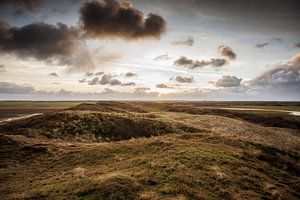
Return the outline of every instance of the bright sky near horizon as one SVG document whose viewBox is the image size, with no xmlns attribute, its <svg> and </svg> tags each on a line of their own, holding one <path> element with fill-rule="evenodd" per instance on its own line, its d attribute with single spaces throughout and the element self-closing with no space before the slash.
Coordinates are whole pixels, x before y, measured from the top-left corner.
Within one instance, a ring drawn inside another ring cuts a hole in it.
<svg viewBox="0 0 300 200">
<path fill-rule="evenodd" d="M 48 0 L 0 0 L 0 100 L 100 100 L 104 99 L 141 100 L 278 100 L 300 101 L 300 2 L 296 0 L 250 0 L 246 1 L 234 0 L 134 0 L 130 1 L 108 0 L 97 0 L 93 1 L 73 0 L 52 1 Z"/>
</svg>

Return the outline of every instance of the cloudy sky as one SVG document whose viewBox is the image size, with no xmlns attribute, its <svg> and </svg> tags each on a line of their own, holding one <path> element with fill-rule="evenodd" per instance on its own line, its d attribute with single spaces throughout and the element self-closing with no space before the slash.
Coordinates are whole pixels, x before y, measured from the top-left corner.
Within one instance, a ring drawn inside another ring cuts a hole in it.
<svg viewBox="0 0 300 200">
<path fill-rule="evenodd" d="M 144 100 L 279 100 L 300 101 L 300 0 L 295 0 L 138 0 L 125 1 L 117 0 L 98 0 L 92 1 L 76 0 L 0 0 L 0 100 L 99 100 L 103 99 Z"/>
</svg>

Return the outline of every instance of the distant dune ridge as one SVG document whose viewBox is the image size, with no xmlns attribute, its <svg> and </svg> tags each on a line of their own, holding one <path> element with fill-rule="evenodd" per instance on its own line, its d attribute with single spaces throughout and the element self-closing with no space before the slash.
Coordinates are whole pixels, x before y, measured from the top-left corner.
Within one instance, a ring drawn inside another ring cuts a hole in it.
<svg viewBox="0 0 300 200">
<path fill-rule="evenodd" d="M 190 132 L 198 132 L 201 130 L 176 122 L 178 123 L 171 122 L 149 113 L 137 107 L 123 103 L 111 103 L 101 102 L 103 103 L 91 104 L 83 104 L 61 111 L 33 117 L 9 123 L 3 126 L 2 129 L 14 134 L 22 133 L 27 136 L 40 138 L 40 137 L 65 140 L 95 142 L 115 140 L 121 140 L 142 137 L 147 137 L 171 133 L 187 131 Z"/>
</svg>

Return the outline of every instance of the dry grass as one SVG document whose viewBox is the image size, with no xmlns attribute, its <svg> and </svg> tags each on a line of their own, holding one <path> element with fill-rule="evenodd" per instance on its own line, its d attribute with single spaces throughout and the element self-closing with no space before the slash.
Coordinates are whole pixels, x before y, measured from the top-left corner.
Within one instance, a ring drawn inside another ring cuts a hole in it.
<svg viewBox="0 0 300 200">
<path fill-rule="evenodd" d="M 169 123 L 179 130 L 178 124 L 182 124 L 186 127 L 191 127 L 203 131 L 198 132 L 180 131 L 176 133 L 160 135 L 146 138 L 142 137 L 126 140 L 106 142 L 86 143 L 70 140 L 65 141 L 24 136 L 16 134 L 0 134 L 0 161 L 0 199 L 148 199 L 283 199 L 300 199 L 299 159 L 299 135 L 297 130 L 265 127 L 236 119 L 214 115 L 195 115 L 183 113 L 166 112 L 162 109 L 165 105 L 161 104 L 146 106 L 136 102 L 132 107 L 139 107 L 148 112 L 135 112 L 135 110 L 124 110 L 123 104 L 113 112 L 78 110 L 68 110 L 59 112 L 66 113 L 75 112 L 96 115 L 91 119 L 112 116 L 109 121 L 119 117 L 133 119 L 137 118 L 152 122 L 138 127 L 134 132 L 141 130 L 149 133 L 152 124 L 155 130 L 156 125 L 152 120 Z M 128 122 L 124 123 L 115 122 L 125 129 Z M 49 118 L 43 118 L 47 124 L 51 124 Z M 74 121 L 73 117 L 63 122 Z M 40 119 L 38 125 L 42 127 Z M 118 107 L 115 103 L 112 107 Z M 64 118 L 58 118 L 60 122 Z M 33 128 L 37 125 L 31 124 Z"/>
</svg>

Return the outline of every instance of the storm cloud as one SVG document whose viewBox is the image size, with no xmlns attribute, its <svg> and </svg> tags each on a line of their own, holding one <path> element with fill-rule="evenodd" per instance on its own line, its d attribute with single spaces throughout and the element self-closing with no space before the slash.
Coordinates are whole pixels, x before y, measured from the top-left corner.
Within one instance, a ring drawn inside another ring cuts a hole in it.
<svg viewBox="0 0 300 200">
<path fill-rule="evenodd" d="M 132 3 L 126 2 L 121 2 L 117 0 L 104 0 L 102 1 L 93 1 L 85 3 L 80 9 L 80 21 L 83 29 L 88 37 L 97 38 L 103 39 L 103 37 L 116 38 L 122 38 L 130 40 L 140 39 L 147 38 L 154 38 L 158 39 L 166 30 L 166 21 L 160 16 L 156 14 L 151 13 L 147 15 L 147 17 L 144 16 L 143 12 L 133 7 Z"/>
<path fill-rule="evenodd" d="M 0 2 L 0 6 L 4 4 L 10 4 L 17 5 L 23 7 L 24 7 L 29 10 L 32 10 L 34 7 L 38 7 L 42 5 L 44 1 L 42 0 L 1 0 Z"/>
<path fill-rule="evenodd" d="M 25 58 L 26 57 L 33 57 L 40 60 L 43 60 L 55 57 L 58 58 L 64 56 L 68 56 L 72 54 L 76 48 L 77 40 L 78 33 L 76 29 L 61 23 L 57 23 L 56 25 L 52 25 L 43 23 L 37 23 L 29 24 L 19 28 L 15 27 L 11 27 L 6 21 L 0 20 L 0 53 L 9 54 L 13 54 L 19 57 Z"/>
<path fill-rule="evenodd" d="M 56 25 L 48 24 L 41 22 L 32 23 L 21 27 L 12 27 L 7 22 L 0 19 L 0 54 L 4 54 L 13 55 L 22 59 L 33 58 L 42 61 L 44 61 L 48 64 L 53 65 L 66 66 L 68 67 L 67 72 L 89 71 L 95 68 L 89 52 L 88 52 L 84 43 L 80 40 L 78 28 L 68 26 L 62 23 L 57 23 Z"/>
<path fill-rule="evenodd" d="M 3 6 L 4 8 L 2 9 L 6 9 L 5 5 L 6 6 L 12 6 L 14 14 L 14 15 L 18 16 L 24 14 L 25 11 L 29 11 L 32 12 L 36 10 L 36 8 L 38 8 L 42 6 L 44 2 L 44 0 L 0 0 L 0 8 L 1 10 Z"/>
</svg>

